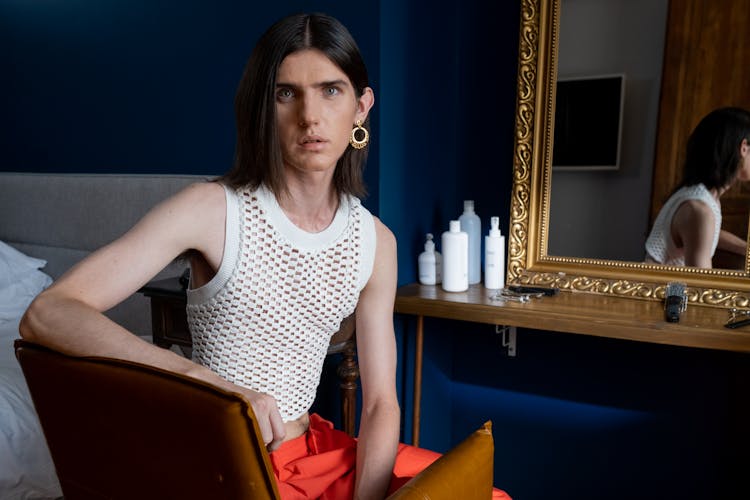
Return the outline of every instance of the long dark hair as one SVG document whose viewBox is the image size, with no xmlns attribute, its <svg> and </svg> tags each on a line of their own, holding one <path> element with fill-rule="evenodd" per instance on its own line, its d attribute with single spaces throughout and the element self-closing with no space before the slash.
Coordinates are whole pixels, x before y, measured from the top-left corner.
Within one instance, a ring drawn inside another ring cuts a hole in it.
<svg viewBox="0 0 750 500">
<path fill-rule="evenodd" d="M 693 131 L 688 139 L 682 186 L 689 186 L 702 183 L 709 189 L 715 188 L 719 189 L 729 186 L 735 178 L 740 165 L 740 146 L 744 138 L 750 142 L 750 112 L 744 109 L 735 107 L 726 107 L 714 110 L 703 118 Z"/>
<path fill-rule="evenodd" d="M 358 98 L 362 95 L 365 88 L 369 86 L 367 71 L 358 47 L 350 33 L 339 21 L 325 14 L 296 14 L 279 20 L 267 30 L 258 42 L 247 63 L 235 97 L 235 111 L 237 126 L 237 140 L 233 167 L 218 180 L 232 187 L 248 186 L 252 189 L 264 184 L 277 195 L 285 190 L 281 151 L 276 125 L 275 100 L 275 88 L 278 69 L 285 57 L 292 53 L 306 49 L 316 49 L 322 52 L 348 76 Z M 334 186 L 339 194 L 350 194 L 361 197 L 367 193 L 362 178 L 368 147 L 359 150 L 348 147 L 337 163 L 333 178 Z M 369 115 L 363 126 L 369 129 Z"/>
</svg>

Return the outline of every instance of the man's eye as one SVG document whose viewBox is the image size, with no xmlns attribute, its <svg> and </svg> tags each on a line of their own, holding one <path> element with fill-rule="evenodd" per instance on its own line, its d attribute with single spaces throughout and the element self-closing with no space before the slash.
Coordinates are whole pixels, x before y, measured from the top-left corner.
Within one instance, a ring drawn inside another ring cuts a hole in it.
<svg viewBox="0 0 750 500">
<path fill-rule="evenodd" d="M 339 89 L 335 87 L 326 87 L 324 91 L 326 96 L 334 96 L 338 94 L 339 93 Z"/>
<path fill-rule="evenodd" d="M 292 90 L 287 88 L 284 88 L 277 91 L 277 98 L 278 98 L 282 100 L 286 100 L 291 99 L 294 95 L 293 91 Z"/>
</svg>

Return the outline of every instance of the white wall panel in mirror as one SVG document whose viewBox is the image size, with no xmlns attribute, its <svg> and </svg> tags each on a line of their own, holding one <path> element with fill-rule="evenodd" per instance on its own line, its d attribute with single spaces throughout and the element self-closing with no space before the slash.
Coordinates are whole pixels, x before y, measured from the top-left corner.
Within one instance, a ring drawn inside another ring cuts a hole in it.
<svg viewBox="0 0 750 500">
<path fill-rule="evenodd" d="M 644 243 L 649 227 L 649 213 L 654 156 L 668 0 L 561 0 L 558 60 L 558 78 L 563 79 L 611 74 L 625 74 L 625 91 L 619 168 L 615 170 L 552 170 L 548 255 L 641 262 L 644 257 Z M 591 123 L 593 129 L 598 123 Z"/>
</svg>

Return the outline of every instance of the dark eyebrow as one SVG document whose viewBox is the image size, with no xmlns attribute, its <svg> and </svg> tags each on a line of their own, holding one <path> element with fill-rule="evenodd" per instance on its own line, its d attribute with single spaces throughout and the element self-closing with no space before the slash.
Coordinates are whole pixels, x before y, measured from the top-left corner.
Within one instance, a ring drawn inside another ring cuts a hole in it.
<svg viewBox="0 0 750 500">
<path fill-rule="evenodd" d="M 336 79 L 338 80 L 325 81 L 313 84 L 313 86 L 317 88 L 324 88 L 334 86 L 347 86 L 347 81 L 340 79 Z M 276 85 L 277 88 L 285 88 L 298 89 L 297 85 L 290 83 L 281 82 L 277 82 Z"/>
<path fill-rule="evenodd" d="M 323 82 L 320 83 L 315 86 L 320 87 L 343 86 L 347 86 L 347 82 L 343 80 L 339 79 L 340 80 L 336 80 Z"/>
</svg>

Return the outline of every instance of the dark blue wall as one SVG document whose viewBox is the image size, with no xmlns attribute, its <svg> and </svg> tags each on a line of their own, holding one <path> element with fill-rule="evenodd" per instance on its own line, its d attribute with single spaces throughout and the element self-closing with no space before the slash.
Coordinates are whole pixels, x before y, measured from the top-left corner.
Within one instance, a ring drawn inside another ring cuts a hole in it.
<svg viewBox="0 0 750 500">
<path fill-rule="evenodd" d="M 440 402 L 450 421 L 453 442 L 478 426 L 479 418 L 492 419 L 496 450 L 495 464 L 496 482 L 518 498 L 655 499 L 698 498 L 739 498 L 732 493 L 743 489 L 750 461 L 745 451 L 750 443 L 750 358 L 743 354 L 656 345 L 585 336 L 521 329 L 518 333 L 517 357 L 507 357 L 493 326 L 431 320 L 425 322 L 425 352 L 431 353 L 424 380 L 450 381 L 436 392 L 449 392 L 449 396 L 434 393 L 434 386 L 424 390 L 426 401 Z M 423 446 L 441 448 L 443 438 L 435 429 L 423 438 Z M 433 354 L 434 350 L 451 350 L 450 358 Z"/>
<path fill-rule="evenodd" d="M 379 2 L 367 2 L 361 5 L 349 2 L 288 0 L 282 3 L 271 2 L 174 0 L 78 0 L 30 2 L 0 0 L 0 53 L 2 113 L 0 117 L 0 171 L 221 174 L 231 166 L 235 137 L 233 98 L 246 61 L 259 36 L 274 20 L 294 12 L 324 11 L 340 18 L 356 38 L 369 69 L 372 85 L 378 94 L 379 66 Z M 374 147 L 366 174 L 373 206 L 377 204 L 378 149 Z M 379 128 L 378 115 L 373 113 L 373 128 Z"/>
<path fill-rule="evenodd" d="M 474 199 L 486 233 L 489 216 L 498 215 L 506 235 L 510 200 L 519 13 L 517 3 L 488 0 L 445 2 L 382 0 L 378 2 L 288 1 L 283 3 L 120 0 L 47 2 L 0 1 L 0 171 L 70 172 L 221 173 L 231 164 L 234 142 L 233 95 L 248 54 L 263 29 L 276 18 L 295 11 L 326 11 L 342 19 L 358 40 L 369 68 L 376 95 L 372 152 L 365 176 L 372 194 L 365 202 L 395 232 L 399 247 L 399 283 L 416 281 L 416 259 L 427 231 L 439 235 L 461 211 L 463 198 Z M 518 500 L 558 498 L 726 498 L 750 467 L 747 457 L 750 379 L 748 356 L 529 330 L 519 331 L 518 357 L 505 356 L 492 326 L 428 319 L 426 323 L 421 445 L 444 452 L 487 419 L 493 420 L 496 449 L 496 482 Z M 414 319 L 398 316 L 399 388 L 404 417 L 404 440 L 411 440 L 413 345 Z M 335 392 L 322 393 L 317 407 L 335 419 Z M 330 368 L 322 387 L 334 387 Z"/>
<path fill-rule="evenodd" d="M 483 232 L 487 232 L 490 215 L 500 216 L 502 232 L 507 233 L 512 177 L 512 148 L 514 121 L 519 13 L 516 3 L 475 0 L 467 2 L 446 2 L 441 9 L 429 8 L 430 2 L 382 1 L 383 38 L 381 44 L 381 104 L 382 134 L 380 190 L 384 197 L 380 214 L 399 238 L 399 279 L 402 284 L 416 280 L 416 257 L 423 249 L 426 232 L 433 232 L 438 243 L 450 220 L 461 215 L 464 199 L 473 199 L 483 223 Z"/>
</svg>

